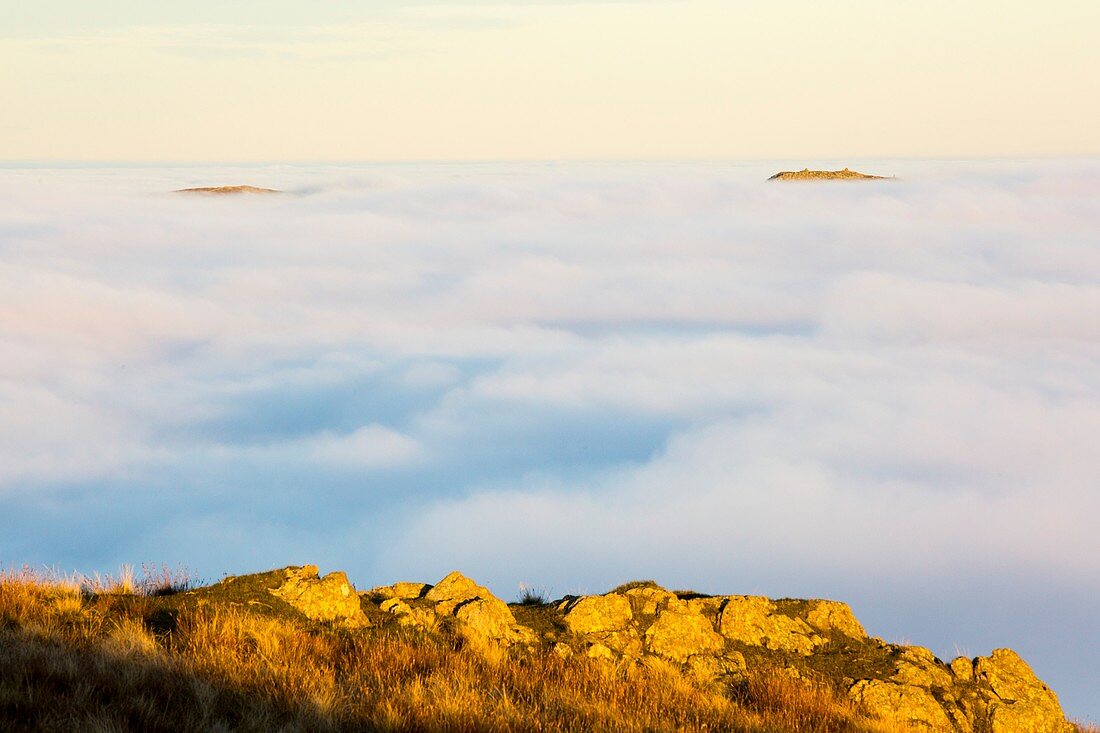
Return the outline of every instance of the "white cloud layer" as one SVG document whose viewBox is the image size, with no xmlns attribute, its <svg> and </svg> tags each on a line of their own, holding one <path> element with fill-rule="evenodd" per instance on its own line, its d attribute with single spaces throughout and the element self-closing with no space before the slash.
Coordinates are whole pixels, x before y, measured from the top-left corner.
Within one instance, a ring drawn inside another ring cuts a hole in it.
<svg viewBox="0 0 1100 733">
<path fill-rule="evenodd" d="M 1078 715 L 1100 712 L 1092 595 L 1100 591 L 1100 453 L 1100 165 L 1094 161 L 935 163 L 879 161 L 865 164 L 901 179 L 868 185 L 781 185 L 762 182 L 777 165 L 542 165 L 0 170 L 0 497 L 0 560 L 104 569 L 121 562 L 184 562 L 208 577 L 306 560 L 346 569 L 361 583 L 425 579 L 459 566 L 508 596 L 518 581 L 563 592 L 601 589 L 636 575 L 717 591 L 849 598 L 874 632 L 926 642 L 943 654 L 1007 644 L 1020 648 Z M 291 195 L 209 200 L 162 193 L 187 185 L 240 182 L 281 187 Z"/>
</svg>

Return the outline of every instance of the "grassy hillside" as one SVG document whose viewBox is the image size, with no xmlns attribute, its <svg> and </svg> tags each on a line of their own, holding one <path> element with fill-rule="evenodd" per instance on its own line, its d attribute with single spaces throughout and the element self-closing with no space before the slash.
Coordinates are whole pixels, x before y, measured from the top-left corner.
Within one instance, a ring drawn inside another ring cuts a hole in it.
<svg viewBox="0 0 1100 733">
<path fill-rule="evenodd" d="M 187 580 L 169 573 L 149 574 L 141 581 L 64 579 L 23 571 L 0 575 L 0 729 L 7 731 L 295 731 L 428 730 L 466 731 L 655 730 L 826 732 L 899 730 L 869 721 L 852 702 L 826 684 L 797 680 L 777 669 L 753 668 L 735 684 L 702 680 L 660 660 L 618 665 L 580 655 L 566 657 L 550 647 L 511 648 L 471 644 L 443 624 L 435 633 L 393 624 L 351 629 L 314 621 L 241 597 L 181 593 Z"/>
</svg>

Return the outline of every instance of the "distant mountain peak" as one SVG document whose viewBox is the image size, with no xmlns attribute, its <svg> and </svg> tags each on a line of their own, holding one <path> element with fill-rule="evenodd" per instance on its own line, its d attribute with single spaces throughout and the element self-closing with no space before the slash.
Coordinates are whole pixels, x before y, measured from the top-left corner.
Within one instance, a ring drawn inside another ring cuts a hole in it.
<svg viewBox="0 0 1100 733">
<path fill-rule="evenodd" d="M 233 185 L 229 186 L 198 187 L 181 189 L 174 191 L 177 193 L 190 193 L 220 195 L 247 194 L 262 194 L 281 193 L 278 190 L 247 185 Z"/>
<path fill-rule="evenodd" d="M 806 168 L 800 171 L 782 171 L 772 176 L 767 180 L 882 180 L 888 177 L 866 174 L 851 170 L 846 167 L 842 170 L 834 171 L 819 171 Z"/>
</svg>

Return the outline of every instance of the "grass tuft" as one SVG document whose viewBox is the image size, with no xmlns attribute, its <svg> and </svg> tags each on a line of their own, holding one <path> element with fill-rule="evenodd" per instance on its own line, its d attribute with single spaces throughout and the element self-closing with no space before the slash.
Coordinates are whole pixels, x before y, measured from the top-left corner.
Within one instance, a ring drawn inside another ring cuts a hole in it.
<svg viewBox="0 0 1100 733">
<path fill-rule="evenodd" d="M 622 593 L 632 589 L 641 588 L 647 588 L 662 589 L 660 585 L 654 580 L 632 580 L 617 586 L 610 591 L 612 593 Z"/>
<path fill-rule="evenodd" d="M 547 591 L 527 586 L 525 583 L 520 583 L 520 589 L 521 593 L 517 603 L 522 606 L 533 607 L 537 607 L 546 606 L 550 601 L 550 595 Z"/>
</svg>

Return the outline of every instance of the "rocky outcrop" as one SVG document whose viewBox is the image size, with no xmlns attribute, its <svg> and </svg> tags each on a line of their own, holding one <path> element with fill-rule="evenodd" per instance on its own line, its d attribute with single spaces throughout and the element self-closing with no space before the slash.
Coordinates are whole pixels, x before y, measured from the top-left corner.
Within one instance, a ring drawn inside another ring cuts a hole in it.
<svg viewBox="0 0 1100 733">
<path fill-rule="evenodd" d="M 228 186 L 200 187 L 180 189 L 174 192 L 178 193 L 220 195 L 261 194 L 281 193 L 274 189 L 265 188 L 246 185 L 230 185 Z"/>
<path fill-rule="evenodd" d="M 589 656 L 611 657 L 613 651 L 630 656 L 637 656 L 641 651 L 641 639 L 634 622 L 634 616 L 630 601 L 625 595 L 611 594 L 600 596 L 585 596 L 561 604 L 565 613 L 562 620 L 567 629 L 587 644 Z"/>
<path fill-rule="evenodd" d="M 373 588 L 359 594 L 370 599 L 381 601 L 392 599 L 408 600 L 421 598 L 433 587 L 429 584 L 412 582 L 400 582 L 387 586 L 381 586 Z"/>
<path fill-rule="evenodd" d="M 947 732 L 955 730 L 943 707 L 933 694 L 927 688 L 892 683 L 880 680 L 860 680 L 853 685 L 848 693 L 869 712 L 885 722 L 916 730 L 937 731 Z"/>
<path fill-rule="evenodd" d="M 819 171 L 806 168 L 800 171 L 782 171 L 772 176 L 767 180 L 779 180 L 783 181 L 794 180 L 881 180 L 886 177 L 860 173 L 847 168 L 835 171 Z"/>
<path fill-rule="evenodd" d="M 465 639 L 476 644 L 493 643 L 505 645 L 536 642 L 536 636 L 532 630 L 518 624 L 509 607 L 484 587 L 456 571 L 449 574 L 434 586 L 411 583 L 399 583 L 376 590 L 381 595 L 389 593 L 390 597 L 379 605 L 380 610 L 395 616 L 399 624 L 417 627 L 427 631 L 437 630 L 443 619 L 452 619 L 457 632 Z"/>
<path fill-rule="evenodd" d="M 761 646 L 769 650 L 792 652 L 807 656 L 816 648 L 826 643 L 827 639 L 816 633 L 814 629 L 805 619 L 780 613 L 775 603 L 765 597 L 751 596 L 729 596 L 723 606 L 719 616 L 719 630 L 724 637 L 749 646 Z"/>
<path fill-rule="evenodd" d="M 837 632 L 853 639 L 865 639 L 868 635 L 847 604 L 834 601 L 816 599 L 806 602 L 805 618 L 808 624 L 823 633 Z"/>
<path fill-rule="evenodd" d="M 1056 696 L 1015 652 L 1005 649 L 995 650 L 990 657 L 981 657 L 971 660 L 960 657 L 947 666 L 926 649 L 918 647 L 895 647 L 894 654 L 896 661 L 892 675 L 886 680 L 861 680 L 852 685 L 848 693 L 872 715 L 890 723 L 907 725 L 916 729 L 947 733 L 987 731 L 991 733 L 1072 733 L 1074 727 L 1066 721 Z"/>
<path fill-rule="evenodd" d="M 697 606 L 691 606 L 686 602 L 673 598 L 660 608 L 654 621 L 645 632 L 645 645 L 649 652 L 676 662 L 684 663 L 694 656 L 718 656 L 725 650 L 725 639 L 715 631 L 712 623 L 700 613 Z"/>
<path fill-rule="evenodd" d="M 869 637 L 847 604 L 826 600 L 779 600 L 747 595 L 714 596 L 664 590 L 652 582 L 628 584 L 606 594 L 568 597 L 553 603 L 509 606 L 485 587 L 454 571 L 434 585 L 403 581 L 357 594 L 342 572 L 318 577 L 316 566 L 302 566 L 235 578 L 186 595 L 296 614 L 320 622 L 361 629 L 369 625 L 414 627 L 427 634 L 457 635 L 474 649 L 511 649 L 515 653 L 548 653 L 567 658 L 579 655 L 619 665 L 642 665 L 676 669 L 699 679 L 736 683 L 754 669 L 777 670 L 796 679 L 823 681 L 846 691 L 867 716 L 903 729 L 936 733 L 1072 733 L 1055 695 L 1017 654 L 1005 648 L 975 659 L 959 657 L 947 665 L 926 648 L 891 644 Z"/>
<path fill-rule="evenodd" d="M 289 566 L 264 573 L 242 576 L 229 576 L 213 586 L 198 590 L 193 594 L 204 599 L 227 601 L 231 604 L 265 607 L 274 612 L 288 608 L 312 621 L 330 623 L 351 628 L 362 628 L 371 625 L 361 607 L 359 596 L 343 572 L 334 572 L 319 578 L 317 565 Z"/>
<path fill-rule="evenodd" d="M 299 568 L 287 568 L 284 572 L 284 582 L 278 586 L 270 589 L 271 593 L 285 601 L 311 620 L 339 623 L 350 626 L 366 626 L 366 618 L 361 609 L 357 593 L 343 572 L 334 572 L 320 578 L 317 566 L 304 566 Z"/>
<path fill-rule="evenodd" d="M 989 694 L 982 696 L 988 711 L 991 733 L 1006 733 L 1026 730 L 1030 733 L 1070 733 L 1074 728 L 1065 722 L 1058 699 L 1054 692 L 1035 676 L 1028 664 L 1013 651 L 1008 649 L 997 649 L 988 657 L 978 657 L 974 664 L 974 677 L 980 686 L 988 689 Z"/>
</svg>

